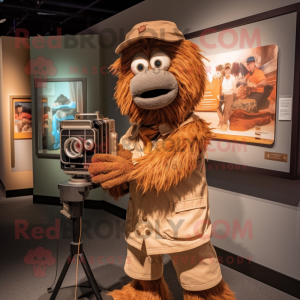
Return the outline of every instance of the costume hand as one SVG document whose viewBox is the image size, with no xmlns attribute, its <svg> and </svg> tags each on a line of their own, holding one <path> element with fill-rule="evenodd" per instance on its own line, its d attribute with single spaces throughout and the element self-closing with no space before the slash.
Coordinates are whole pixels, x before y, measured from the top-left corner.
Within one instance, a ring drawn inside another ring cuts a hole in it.
<svg viewBox="0 0 300 300">
<path fill-rule="evenodd" d="M 128 181 L 128 175 L 134 168 L 132 161 L 132 154 L 129 150 L 123 149 L 122 145 L 119 143 L 117 156 L 108 154 L 95 154 L 92 158 L 92 162 L 88 170 L 91 176 L 92 182 L 100 184 L 102 188 L 106 189 L 110 189 L 118 185 L 122 185 Z"/>
</svg>

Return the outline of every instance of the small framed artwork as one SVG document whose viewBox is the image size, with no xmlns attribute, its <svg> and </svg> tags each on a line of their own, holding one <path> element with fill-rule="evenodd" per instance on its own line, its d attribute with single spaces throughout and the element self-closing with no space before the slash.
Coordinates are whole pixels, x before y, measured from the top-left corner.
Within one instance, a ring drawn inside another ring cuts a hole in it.
<svg viewBox="0 0 300 300">
<path fill-rule="evenodd" d="M 32 137 L 32 118 L 31 99 L 17 98 L 12 98 L 12 115 L 11 115 L 13 134 L 13 139 L 31 139 Z"/>
</svg>

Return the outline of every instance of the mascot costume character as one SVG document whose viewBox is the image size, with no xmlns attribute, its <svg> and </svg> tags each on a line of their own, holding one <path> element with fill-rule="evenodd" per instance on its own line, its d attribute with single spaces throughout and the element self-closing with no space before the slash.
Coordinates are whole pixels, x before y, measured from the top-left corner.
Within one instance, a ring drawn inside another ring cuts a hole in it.
<svg viewBox="0 0 300 300">
<path fill-rule="evenodd" d="M 205 121 L 193 113 L 204 94 L 207 75 L 200 48 L 192 42 L 185 40 L 184 36 L 173 22 L 163 21 L 152 21 L 138 24 L 127 34 L 125 40 L 116 48 L 116 53 L 122 56 L 111 65 L 110 69 L 118 78 L 115 94 L 118 106 L 123 115 L 128 115 L 132 125 L 120 141 L 117 156 L 106 154 L 94 154 L 89 170 L 93 182 L 98 183 L 115 199 L 130 193 L 124 233 L 127 244 L 127 256 L 125 264 L 125 273 L 134 280 L 122 288 L 108 293 L 114 300 L 168 300 L 173 298 L 163 275 L 163 267 L 162 254 L 167 254 L 171 257 L 179 282 L 182 286 L 185 300 L 235 300 L 234 294 L 222 277 L 221 271 L 216 252 L 210 241 L 212 226 L 210 219 L 210 211 L 208 199 L 208 189 L 205 171 L 205 159 L 206 147 L 213 135 Z"/>
</svg>

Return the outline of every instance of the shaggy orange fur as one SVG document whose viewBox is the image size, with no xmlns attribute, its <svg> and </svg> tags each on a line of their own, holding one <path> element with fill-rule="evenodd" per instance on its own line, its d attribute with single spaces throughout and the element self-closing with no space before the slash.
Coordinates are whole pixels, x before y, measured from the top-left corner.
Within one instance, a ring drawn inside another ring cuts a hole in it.
<svg viewBox="0 0 300 300">
<path fill-rule="evenodd" d="M 123 51 L 122 56 L 113 63 L 110 67 L 110 71 L 114 74 L 118 76 L 118 80 L 115 90 L 115 97 L 122 114 L 130 116 L 130 122 L 142 123 L 143 125 L 160 124 L 164 123 L 177 127 L 183 122 L 187 112 L 195 109 L 202 98 L 204 94 L 207 75 L 204 63 L 201 58 L 207 59 L 201 54 L 202 50 L 197 45 L 189 41 L 185 40 L 178 42 L 171 43 L 154 39 L 142 39 Z M 168 71 L 175 76 L 179 87 L 178 95 L 174 101 L 169 106 L 154 110 L 145 110 L 137 106 L 132 100 L 132 96 L 130 92 L 130 83 L 134 75 L 131 69 L 131 63 L 134 55 L 138 52 L 144 52 L 149 59 L 151 54 L 156 47 L 168 54 L 171 59 L 171 65 Z"/>
<path fill-rule="evenodd" d="M 213 288 L 201 291 L 194 292 L 192 291 L 188 291 L 184 290 L 184 300 L 236 300 L 236 298 L 234 294 L 230 289 L 226 282 L 222 279 L 220 283 L 214 287 Z"/>
<path fill-rule="evenodd" d="M 173 133 L 163 138 L 150 153 L 135 159 L 136 164 L 130 172 L 121 173 L 112 184 L 111 176 L 101 177 L 110 179 L 102 184 L 109 182 L 112 187 L 107 190 L 115 199 L 123 195 L 128 187 L 127 181 L 136 180 L 138 188 L 142 189 L 144 193 L 155 188 L 157 193 L 166 191 L 191 175 L 197 165 L 197 160 L 201 151 L 205 151 L 207 145 L 212 137 L 212 133 L 205 121 L 199 118 L 179 128 L 180 124 L 184 122 L 188 112 L 193 111 L 203 97 L 206 83 L 207 75 L 200 48 L 191 42 L 184 40 L 179 42 L 171 43 L 153 39 L 142 39 L 123 51 L 121 57 L 110 67 L 110 71 L 118 76 L 118 80 L 115 93 L 115 97 L 122 114 L 129 116 L 131 122 L 148 126 L 152 125 L 167 124 L 176 129 Z M 151 53 L 157 48 L 165 52 L 171 57 L 171 64 L 168 71 L 175 76 L 179 87 L 176 99 L 166 107 L 154 110 L 145 110 L 137 106 L 133 101 L 130 89 L 130 83 L 134 76 L 131 69 L 131 63 L 134 56 L 137 52 L 143 52 L 150 59 Z M 138 299 L 153 300 L 172 300 L 172 295 L 163 277 L 158 280 L 148 281 L 134 280 L 121 289 L 108 293 L 116 300 L 134 300 Z M 194 292 L 184 291 L 184 300 L 235 300 L 234 294 L 223 280 L 218 285 L 205 291 Z M 98 159 L 102 162 L 106 161 L 107 156 L 99 155 Z M 99 171 L 104 166 L 100 165 L 95 167 Z M 113 168 L 112 164 L 106 168 Z"/>
<path fill-rule="evenodd" d="M 151 281 L 133 280 L 128 284 L 124 286 L 121 290 L 116 290 L 109 293 L 115 300 L 137 300 L 141 299 L 146 300 L 172 300 L 173 298 L 172 294 L 169 289 L 167 284 L 164 279 L 164 277 L 159 278 L 161 279 Z"/>
<path fill-rule="evenodd" d="M 154 189 L 159 193 L 161 191 L 166 191 L 172 186 L 176 185 L 185 178 L 189 177 L 196 167 L 197 165 L 197 158 L 201 151 L 205 151 L 208 141 L 212 138 L 212 134 L 207 124 L 204 120 L 200 119 L 199 120 L 191 122 L 180 128 L 171 134 L 162 142 L 157 142 L 157 148 L 154 148 L 151 153 L 134 160 L 138 163 L 133 171 L 130 172 L 129 176 L 129 180 L 136 180 L 137 184 L 137 188 L 142 188 L 144 193 L 149 190 Z"/>
<path fill-rule="evenodd" d="M 140 123 L 144 125 L 158 125 L 164 123 L 176 128 L 184 122 L 187 112 L 194 110 L 199 103 L 204 94 L 207 75 L 204 63 L 202 59 L 206 59 L 201 53 L 202 50 L 192 42 L 185 40 L 179 42 L 171 43 L 154 39 L 142 39 L 123 51 L 122 56 L 111 65 L 110 71 L 118 76 L 118 81 L 116 86 L 115 97 L 122 114 L 128 115 L 131 122 Z M 136 180 L 139 188 L 143 188 L 143 193 L 153 188 L 158 191 L 165 191 L 185 178 L 189 176 L 196 167 L 197 156 L 202 149 L 204 151 L 208 140 L 212 138 L 212 134 L 206 122 L 200 119 L 181 128 L 175 133 L 170 135 L 161 145 L 157 145 L 157 149 L 143 157 L 136 160 L 138 164 L 129 176 L 129 180 Z M 167 106 L 156 110 L 145 110 L 139 107 L 133 102 L 130 90 L 130 83 L 134 75 L 131 69 L 131 63 L 134 56 L 137 52 L 143 52 L 150 59 L 151 53 L 157 48 L 168 54 L 171 59 L 171 65 L 168 71 L 175 76 L 179 87 L 178 94 L 175 100 Z M 180 165 L 180 168 L 175 169 L 167 166 Z"/>
</svg>

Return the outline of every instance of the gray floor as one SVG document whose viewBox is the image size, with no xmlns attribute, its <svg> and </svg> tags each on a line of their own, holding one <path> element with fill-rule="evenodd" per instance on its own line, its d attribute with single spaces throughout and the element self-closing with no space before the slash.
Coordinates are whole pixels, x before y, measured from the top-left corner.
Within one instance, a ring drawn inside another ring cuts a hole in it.
<svg viewBox="0 0 300 300">
<path fill-rule="evenodd" d="M 34 266 L 25 263 L 24 259 L 29 251 L 41 247 L 51 251 L 54 258 L 57 259 L 56 252 L 58 239 L 49 239 L 45 236 L 41 235 L 39 239 L 33 238 L 31 234 L 33 228 L 39 227 L 45 230 L 54 225 L 56 219 L 60 219 L 59 206 L 32 204 L 32 197 L 4 198 L 0 190 L 0 210 L 1 244 L 0 256 L 1 260 L 0 287 L 0 300 L 37 300 L 53 282 L 55 275 L 56 265 L 46 267 L 45 277 L 34 276 Z M 122 286 L 131 280 L 123 271 L 126 252 L 126 244 L 123 238 L 122 231 L 123 220 L 101 210 L 85 209 L 83 219 L 83 236 L 85 252 L 89 260 L 96 279 L 101 287 L 111 290 Z M 229 268 L 221 266 L 224 279 L 236 294 L 237 300 L 291 300 L 295 298 Z M 59 274 L 68 255 L 71 236 L 71 225 L 69 220 L 64 217 L 63 221 L 62 236 L 59 243 L 58 268 Z M 182 290 L 177 281 L 176 274 L 168 256 L 164 256 L 164 275 L 176 300 L 182 300 Z M 16 235 L 15 222 L 28 222 L 27 239 L 22 236 L 18 240 Z M 75 284 L 75 264 L 73 263 L 62 286 L 70 286 Z M 79 267 L 78 279 L 82 285 L 85 281 L 84 271 Z"/>
</svg>

